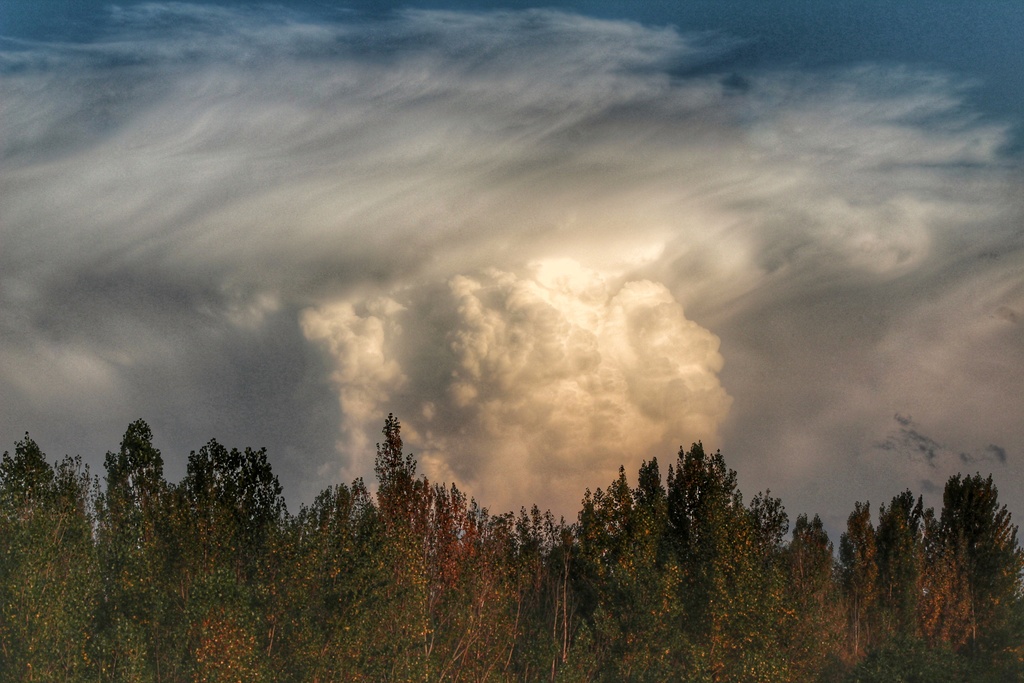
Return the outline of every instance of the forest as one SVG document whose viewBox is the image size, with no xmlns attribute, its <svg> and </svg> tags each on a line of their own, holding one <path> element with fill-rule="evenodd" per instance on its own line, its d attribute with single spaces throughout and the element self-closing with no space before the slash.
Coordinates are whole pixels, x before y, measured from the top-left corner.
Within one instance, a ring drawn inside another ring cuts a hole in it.
<svg viewBox="0 0 1024 683">
<path fill-rule="evenodd" d="M 929 509 L 908 489 L 878 507 L 857 502 L 836 545 L 817 516 L 798 515 L 792 525 L 781 501 L 764 492 L 746 502 L 720 452 L 707 453 L 700 442 L 680 451 L 665 471 L 656 459 L 642 464 L 632 485 L 624 469 L 607 487 L 583 493 L 578 519 L 566 522 L 536 508 L 494 515 L 457 488 L 418 476 L 416 459 L 404 451 L 399 420 L 389 414 L 376 450 L 376 490 L 360 480 L 327 488 L 293 514 L 288 511 L 266 450 L 229 449 L 213 440 L 190 455 L 183 481 L 168 483 L 150 428 L 142 420 L 130 424 L 117 451 L 107 452 L 102 480 L 73 456 L 51 462 L 27 433 L 0 464 L 0 681 L 234 682 L 423 681 L 1024 681 L 1024 553 L 991 477 L 956 475 L 946 482 L 940 512 Z"/>
</svg>

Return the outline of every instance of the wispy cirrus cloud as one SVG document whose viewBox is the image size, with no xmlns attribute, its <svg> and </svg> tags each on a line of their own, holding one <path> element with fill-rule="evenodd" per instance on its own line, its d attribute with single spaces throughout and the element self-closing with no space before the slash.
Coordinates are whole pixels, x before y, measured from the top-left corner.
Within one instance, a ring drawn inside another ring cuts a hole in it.
<svg viewBox="0 0 1024 683">
<path fill-rule="evenodd" d="M 1001 443 L 1014 453 L 1011 387 L 1021 376 L 1013 313 L 1023 310 L 1017 171 L 1003 154 L 1007 127 L 976 118 L 962 103 L 962 85 L 946 76 L 907 68 L 871 66 L 810 72 L 690 69 L 731 46 L 667 29 L 546 11 L 484 13 L 409 11 L 383 17 L 316 19 L 293 12 L 155 3 L 114 12 L 106 38 L 87 45 L 5 45 L 0 60 L 0 159 L 0 298 L 5 425 L 61 413 L 79 426 L 105 419 L 113 431 L 138 415 L 166 415 L 169 438 L 187 448 L 223 430 L 281 451 L 286 485 L 303 499 L 330 479 L 368 474 L 383 414 L 397 412 L 430 475 L 469 483 L 485 502 L 510 508 L 536 501 L 572 515 L 583 487 L 604 486 L 621 461 L 628 469 L 696 439 L 723 444 L 733 466 L 802 509 L 821 510 L 833 494 L 806 484 L 855 473 L 870 496 L 899 479 L 917 480 L 911 465 L 865 466 L 876 442 L 911 451 L 928 464 L 965 443 Z M 912 411 L 921 424 L 892 427 L 893 411 Z M 948 416 L 967 410 L 977 421 L 957 425 Z"/>
</svg>

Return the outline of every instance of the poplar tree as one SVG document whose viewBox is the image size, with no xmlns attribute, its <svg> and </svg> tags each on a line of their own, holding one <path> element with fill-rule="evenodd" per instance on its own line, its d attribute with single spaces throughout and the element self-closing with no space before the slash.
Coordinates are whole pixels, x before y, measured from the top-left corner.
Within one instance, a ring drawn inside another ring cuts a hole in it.
<svg viewBox="0 0 1024 683">
<path fill-rule="evenodd" d="M 892 498 L 889 506 L 881 505 L 879 509 L 879 519 L 876 536 L 878 571 L 878 589 L 880 598 L 881 626 L 889 638 L 905 640 L 918 638 L 919 632 L 917 620 L 918 605 L 922 591 L 922 567 L 924 559 L 924 510 L 922 497 L 915 498 L 908 489 Z"/>
<path fill-rule="evenodd" d="M 758 519 L 742 504 L 742 496 L 737 487 L 735 471 L 728 469 L 720 452 L 708 456 L 699 442 L 688 450 L 680 449 L 675 467 L 669 469 L 667 487 L 669 534 L 676 552 L 681 571 L 680 597 L 683 605 L 683 626 L 692 644 L 688 667 L 695 680 L 780 681 L 789 676 L 779 640 L 781 625 L 774 615 L 781 604 L 781 591 L 761 549 L 766 544 L 773 545 L 771 529 L 780 520 L 771 521 L 767 500 L 766 516 Z"/>
<path fill-rule="evenodd" d="M 850 656 L 855 661 L 860 659 L 871 644 L 871 622 L 878 597 L 878 577 L 877 550 L 874 531 L 870 518 L 870 503 L 856 502 L 854 511 L 848 517 L 847 528 L 840 538 L 840 557 L 843 585 L 847 603 L 847 610 L 850 633 Z"/>
<path fill-rule="evenodd" d="M 631 490 L 621 467 L 618 479 L 606 488 L 585 496 L 577 527 L 579 542 L 577 582 L 580 592 L 587 596 L 588 628 L 598 655 L 596 662 L 603 674 L 603 680 L 660 680 L 678 670 L 684 660 L 685 648 L 680 644 L 678 588 L 678 573 L 665 551 L 666 497 L 655 460 L 641 466 L 639 488 Z"/>
<path fill-rule="evenodd" d="M 187 584 L 184 609 L 188 622 L 189 667 L 200 680 L 270 680 L 269 656 L 273 647 L 276 625 L 271 596 L 270 538 L 277 530 L 285 511 L 281 485 L 273 473 L 265 449 L 229 449 L 212 439 L 197 452 L 190 453 L 185 479 L 179 487 L 185 544 L 182 582 Z"/>
<path fill-rule="evenodd" d="M 378 481 L 377 506 L 380 511 L 382 540 L 375 570 L 381 578 L 381 610 L 373 645 L 376 670 L 373 675 L 388 680 L 428 680 L 430 676 L 429 654 L 431 631 L 427 569 L 426 520 L 431 501 L 432 491 L 426 479 L 416 479 L 416 463 L 412 454 L 405 454 L 399 420 L 390 413 L 382 430 L 384 438 L 377 446 L 374 470 Z"/>
<path fill-rule="evenodd" d="M 0 673 L 4 681 L 82 681 L 95 679 L 96 669 L 93 654 L 93 618 L 99 593 L 99 573 L 91 537 L 90 484 L 88 473 L 78 458 L 66 457 L 52 468 L 36 443 L 27 435 L 16 444 L 14 455 L 5 452 L 0 463 Z"/>
<path fill-rule="evenodd" d="M 97 542 L 103 581 L 103 595 L 99 625 L 104 638 L 105 652 L 104 669 L 112 681 L 143 682 L 167 680 L 171 672 L 160 666 L 167 660 L 165 648 L 175 648 L 175 640 L 166 636 L 176 615 L 166 579 L 167 549 L 165 543 L 169 537 L 166 524 L 171 517 L 169 488 L 163 477 L 163 461 L 160 451 L 153 446 L 151 429 L 144 421 L 138 420 L 129 425 L 117 452 L 108 452 L 105 459 L 106 488 L 98 503 Z"/>
<path fill-rule="evenodd" d="M 1017 526 L 1013 524 L 1006 506 L 999 503 L 997 490 L 990 475 L 986 479 L 977 474 L 971 476 L 955 475 L 948 480 L 944 490 L 941 520 L 941 533 L 946 545 L 960 549 L 964 562 L 963 569 L 969 604 L 968 644 L 972 654 L 990 660 L 999 660 L 1011 650 L 1019 652 L 1019 646 L 1024 636 L 1019 619 L 1022 598 L 1022 573 L 1024 569 L 1024 555 L 1017 541 Z"/>
<path fill-rule="evenodd" d="M 818 514 L 809 521 L 806 514 L 800 514 L 795 522 L 792 539 L 785 552 L 788 568 L 788 602 L 795 616 L 787 637 L 787 655 L 796 681 L 814 680 L 832 665 L 846 632 L 840 589 L 836 581 L 836 570 L 832 543 Z"/>
</svg>

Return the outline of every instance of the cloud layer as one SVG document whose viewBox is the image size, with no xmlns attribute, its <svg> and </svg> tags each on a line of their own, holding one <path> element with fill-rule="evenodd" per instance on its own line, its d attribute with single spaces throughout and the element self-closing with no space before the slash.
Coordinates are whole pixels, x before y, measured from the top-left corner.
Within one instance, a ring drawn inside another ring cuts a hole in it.
<svg viewBox="0 0 1024 683">
<path fill-rule="evenodd" d="M 7 45 L 0 55 L 0 305 L 2 421 L 18 435 L 27 427 L 46 446 L 46 424 L 60 414 L 69 449 L 100 422 L 104 449 L 140 410 L 179 453 L 213 436 L 270 445 L 288 490 L 300 500 L 337 478 L 370 474 L 376 434 L 387 411 L 398 413 L 428 475 L 461 481 L 492 508 L 541 502 L 571 516 L 584 487 L 605 486 L 620 462 L 633 471 L 643 457 L 671 458 L 677 446 L 698 439 L 723 449 L 745 488 L 771 488 L 796 510 L 850 509 L 853 498 L 892 496 L 892 482 L 939 484 L 958 459 L 924 465 L 874 447 L 890 437 L 893 413 L 915 415 L 915 429 L 954 452 L 1003 454 L 990 461 L 1011 463 L 1024 446 L 1017 432 L 1023 304 L 1019 171 L 1003 154 L 1008 129 L 977 117 L 963 103 L 963 86 L 940 74 L 870 65 L 816 72 L 718 69 L 730 41 L 549 11 L 474 13 L 408 11 L 377 19 L 318 20 L 282 11 L 153 4 L 113 12 L 109 35 L 88 45 Z"/>
</svg>

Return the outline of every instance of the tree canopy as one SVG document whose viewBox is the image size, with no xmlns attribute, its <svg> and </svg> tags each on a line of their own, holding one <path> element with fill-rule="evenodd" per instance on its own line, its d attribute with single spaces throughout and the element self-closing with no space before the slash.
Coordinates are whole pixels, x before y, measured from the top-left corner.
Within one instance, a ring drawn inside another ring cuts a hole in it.
<svg viewBox="0 0 1024 683">
<path fill-rule="evenodd" d="M 190 455 L 184 480 L 168 483 L 149 425 L 140 420 L 130 424 L 117 451 L 106 454 L 103 486 L 76 457 L 51 462 L 28 434 L 0 459 L 0 680 L 7 681 L 718 681 L 996 681 L 1024 679 L 1024 559 L 1015 527 L 990 475 L 958 475 L 948 479 L 938 514 L 910 491 L 899 492 L 873 516 L 869 502 L 857 502 L 836 547 L 818 516 L 797 515 L 792 531 L 784 504 L 766 490 L 745 503 L 734 471 L 700 443 L 679 450 L 664 477 L 657 459 L 642 464 L 633 485 L 624 468 L 606 487 L 584 492 L 577 520 L 565 521 L 535 507 L 495 515 L 455 486 L 418 477 L 415 456 L 405 451 L 398 418 L 388 415 L 376 450 L 376 493 L 361 480 L 332 484 L 294 514 L 288 512 L 267 450 L 229 448 L 212 439 Z"/>
</svg>

